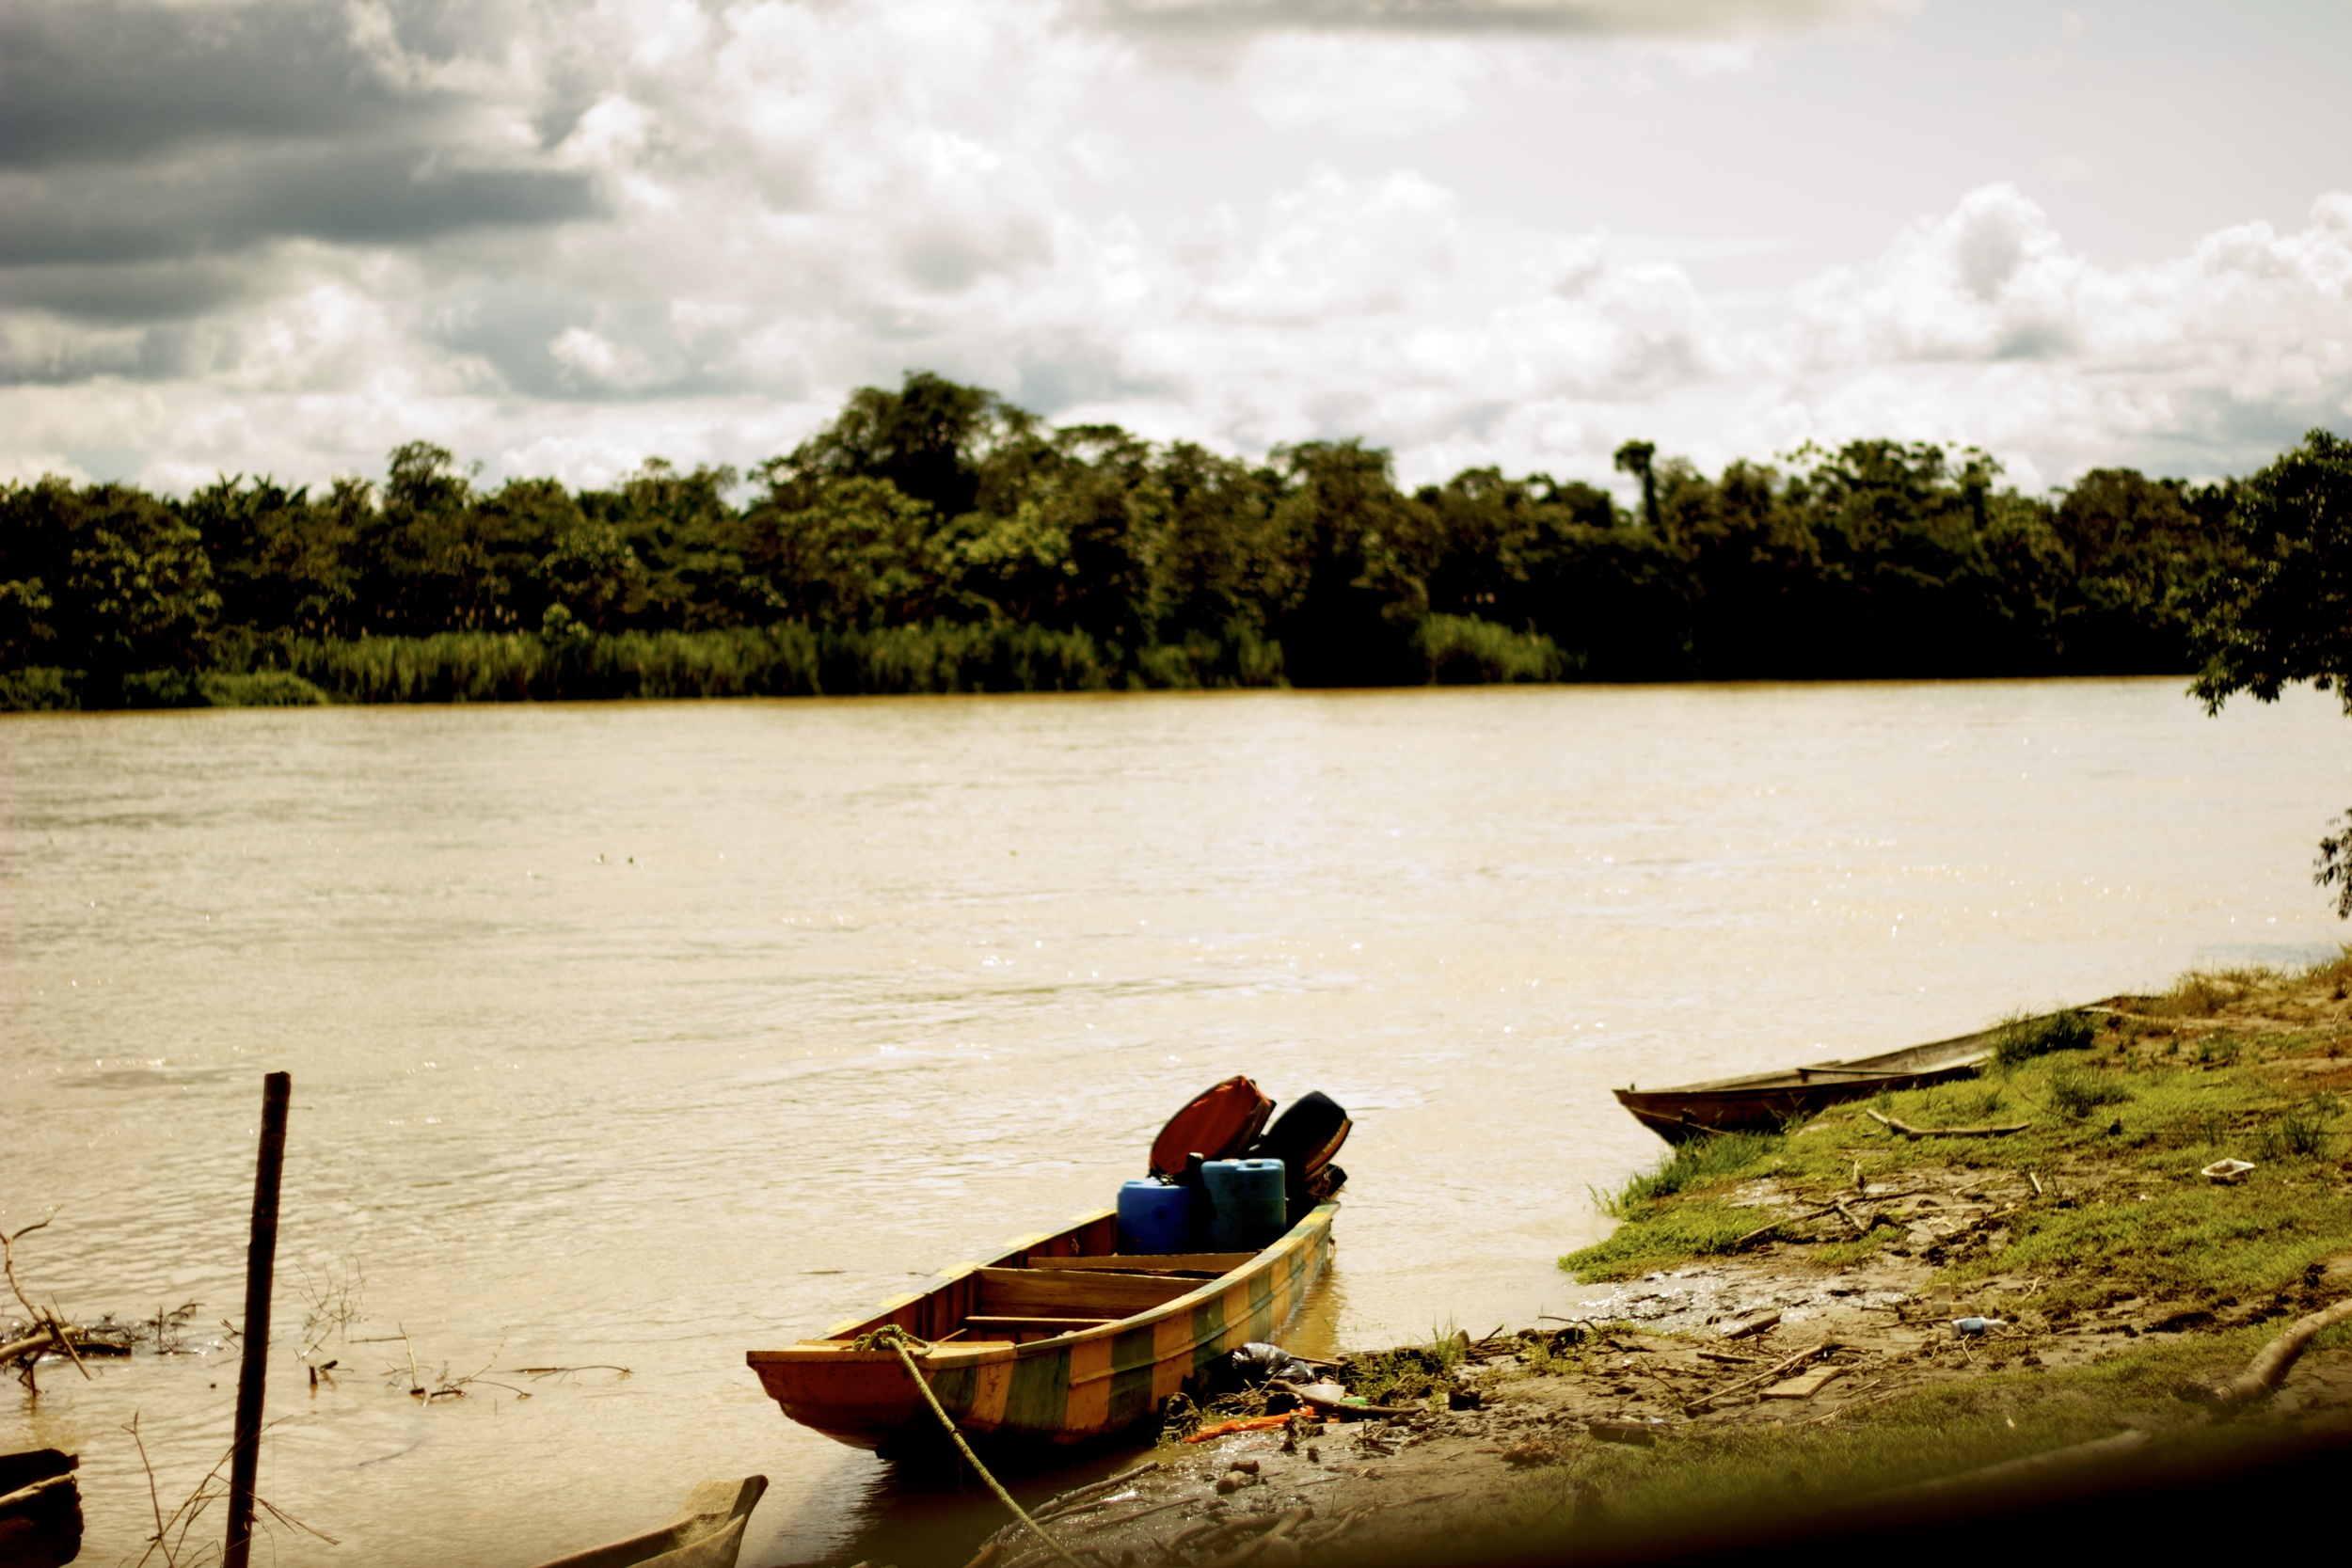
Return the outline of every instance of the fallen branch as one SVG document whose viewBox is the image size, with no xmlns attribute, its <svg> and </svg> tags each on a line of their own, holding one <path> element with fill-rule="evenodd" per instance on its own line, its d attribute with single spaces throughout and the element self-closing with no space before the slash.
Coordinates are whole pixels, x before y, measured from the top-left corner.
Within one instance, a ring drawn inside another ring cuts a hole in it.
<svg viewBox="0 0 2352 1568">
<path fill-rule="evenodd" d="M 1781 1216 L 1734 1240 L 1725 1250 L 1740 1251 L 1773 1231 L 1788 1226 L 1823 1217 L 1834 1212 L 1840 1213 L 1851 1224 L 1859 1224 L 1845 1211 L 1841 1200 L 1833 1200 L 1808 1209 Z"/>
<path fill-rule="evenodd" d="M 624 1378 L 633 1375 L 630 1368 L 611 1364 L 584 1364 L 580 1366 L 531 1367 L 500 1370 L 507 1372 L 537 1378 L 580 1372 L 594 1370 L 612 1370 Z"/>
<path fill-rule="evenodd" d="M 1685 1404 L 1682 1411 L 1686 1417 L 1695 1417 L 1709 1411 L 1720 1402 L 1733 1395 L 1782 1377 L 1813 1360 L 1835 1351 L 1838 1346 L 1836 1341 L 1827 1341 L 1799 1353 L 1774 1365 L 1762 1373 Z"/>
<path fill-rule="evenodd" d="M 56 1342 L 56 1330 L 44 1324 L 30 1335 L 0 1346 L 0 1362 L 9 1361 L 29 1351 L 37 1351 Z"/>
<path fill-rule="evenodd" d="M 0 1267 L 4 1267 L 8 1285 L 23 1306 L 38 1334 L 45 1334 L 56 1348 L 63 1349 L 87 1381 L 93 1377 L 81 1359 L 57 1311 L 40 1307 L 25 1294 L 14 1270 L 13 1244 L 17 1240 L 45 1227 L 55 1219 L 55 1208 L 40 1221 L 23 1227 L 13 1233 L 0 1232 Z M 34 1360 L 27 1359 L 19 1373 L 28 1388 L 35 1387 Z"/>
<path fill-rule="evenodd" d="M 1072 1489 L 1050 1499 L 1032 1511 L 1032 1516 L 1042 1521 L 1064 1514 L 1115 1492 L 1137 1479 L 1164 1468 L 1162 1462 L 1154 1460 L 1110 1477 Z"/>
<path fill-rule="evenodd" d="M 1074 1527 L 1079 1532 L 1089 1534 L 1115 1528 L 1175 1508 L 1186 1506 L 1199 1501 L 1194 1497 L 1184 1496 L 1118 1514 L 1104 1516 Z"/>
<path fill-rule="evenodd" d="M 1260 1556 L 1271 1543 L 1287 1536 L 1312 1518 L 1315 1511 L 1310 1506 L 1302 1506 L 1284 1511 L 1273 1520 L 1272 1526 L 1223 1557 L 1213 1560 L 1205 1568 L 1239 1568 Z M 1291 1554 L 1295 1559 L 1296 1552 L 1293 1549 Z"/>
<path fill-rule="evenodd" d="M 1798 1426 L 1808 1426 L 1827 1423 L 1839 1416 L 1858 1407 L 1856 1401 L 1858 1396 L 1881 1386 L 1885 1381 L 1882 1378 L 1872 1380 L 1847 1390 L 1847 1402 L 1821 1415 L 1795 1423 Z M 1860 1402 L 1866 1403 L 1875 1402 Z"/>
<path fill-rule="evenodd" d="M 2315 1336 L 2337 1323 L 2352 1320 L 2352 1296 L 2300 1319 L 2267 1343 L 2240 1375 L 2202 1391 L 2203 1400 L 2223 1413 L 2233 1412 L 2274 1394 Z"/>
<path fill-rule="evenodd" d="M 1866 1108 L 1866 1114 L 1897 1133 L 1914 1141 L 1928 1137 L 1953 1137 L 2003 1136 L 2027 1130 L 2029 1123 L 1963 1128 L 1922 1128 Z"/>
</svg>

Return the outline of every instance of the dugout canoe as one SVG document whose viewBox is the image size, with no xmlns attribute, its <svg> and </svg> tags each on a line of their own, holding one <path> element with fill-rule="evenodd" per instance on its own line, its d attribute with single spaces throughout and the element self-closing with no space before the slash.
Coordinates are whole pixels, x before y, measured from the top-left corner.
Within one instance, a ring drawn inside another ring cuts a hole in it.
<svg viewBox="0 0 2352 1568">
<path fill-rule="evenodd" d="M 704 1481 L 691 1489 L 676 1515 L 666 1524 L 630 1538 L 572 1554 L 542 1563 L 539 1568 L 736 1568 L 748 1518 L 769 1485 L 766 1477 L 755 1475 L 737 1480 Z"/>
<path fill-rule="evenodd" d="M 1057 1231 L 1022 1238 L 988 1262 L 958 1264 L 877 1311 L 785 1349 L 749 1352 L 746 1361 L 787 1417 L 846 1444 L 868 1449 L 938 1434 L 938 1425 L 894 1351 L 855 1349 L 855 1338 L 893 1323 L 916 1340 L 913 1358 L 940 1403 L 968 1437 L 1064 1444 L 1085 1441 L 1141 1422 L 1222 1354 L 1252 1340 L 1275 1341 L 1329 1260 L 1337 1202 L 1326 1201 L 1259 1253 L 1117 1255 L 1114 1211 L 1090 1213 Z"/>
<path fill-rule="evenodd" d="M 1967 1076 L 1991 1054 L 1997 1030 L 1988 1030 L 1870 1056 L 1820 1063 L 1746 1076 L 1649 1091 L 1614 1090 L 1616 1100 L 1635 1117 L 1672 1144 L 1727 1131 L 1771 1132 L 1837 1103 L 1874 1097 L 1883 1090 L 1912 1088 Z"/>
</svg>

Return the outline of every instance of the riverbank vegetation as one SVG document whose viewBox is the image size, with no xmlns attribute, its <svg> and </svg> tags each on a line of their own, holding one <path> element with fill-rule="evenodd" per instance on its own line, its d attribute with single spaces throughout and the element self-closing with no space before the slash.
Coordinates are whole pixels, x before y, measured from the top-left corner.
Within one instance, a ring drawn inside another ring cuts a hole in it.
<svg viewBox="0 0 2352 1568">
<path fill-rule="evenodd" d="M 2344 1097 L 2352 1085 L 2352 948 L 2340 958 L 2299 974 L 2249 970 L 2187 975 L 2169 992 L 2010 1026 L 1980 1076 L 1838 1107 L 1777 1137 L 1737 1133 L 1686 1144 L 1604 1201 L 1622 1222 L 1610 1237 L 1561 1259 L 1581 1279 L 1615 1279 L 1757 1248 L 1795 1249 L 1821 1267 L 1853 1267 L 1881 1253 L 1925 1259 L 1955 1288 L 2000 1275 L 2034 1281 L 2014 1305 L 2060 1322 L 2131 1299 L 2168 1303 L 2183 1319 L 2247 1321 L 2284 1310 L 2327 1259 L 2352 1253 L 2352 1118 Z M 1917 1130 L 2008 1129 L 1974 1136 L 1902 1137 L 1879 1117 Z M 2251 1163 L 2235 1180 L 2200 1174 L 2227 1159 Z"/>
<path fill-rule="evenodd" d="M 381 484 L 348 477 L 319 490 L 228 476 L 182 499 L 54 478 L 0 489 L 0 707 L 33 708 L 880 692 L 1637 680 L 2181 673 L 2199 666 L 2198 612 L 2248 562 L 2241 498 L 2280 488 L 2099 470 L 2049 496 L 2019 492 L 1982 451 L 1874 439 L 1704 471 L 1630 442 L 1619 455 L 1641 495 L 1630 511 L 1591 483 L 1477 468 L 1412 491 L 1396 484 L 1388 454 L 1351 440 L 1285 446 L 1256 464 L 1104 425 L 1051 426 L 983 390 L 916 372 L 898 390 L 861 389 L 828 428 L 748 473 L 651 462 L 611 488 L 573 490 L 548 479 L 478 486 L 442 448 L 415 441 L 394 451 Z"/>
</svg>

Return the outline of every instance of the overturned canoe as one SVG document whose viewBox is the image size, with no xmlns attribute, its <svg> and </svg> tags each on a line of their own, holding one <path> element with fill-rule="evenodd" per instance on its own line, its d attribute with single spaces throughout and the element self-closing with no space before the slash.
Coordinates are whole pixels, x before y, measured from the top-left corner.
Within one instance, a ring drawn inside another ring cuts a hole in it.
<svg viewBox="0 0 2352 1568">
<path fill-rule="evenodd" d="M 539 1568 L 735 1568 L 749 1517 L 768 1486 L 767 1478 L 756 1475 L 738 1480 L 704 1481 L 691 1490 L 677 1515 L 663 1526 L 622 1541 L 567 1555 L 542 1564 Z"/>
<path fill-rule="evenodd" d="M 1070 1443 L 1113 1432 L 1149 1418 L 1160 1402 L 1222 1354 L 1251 1340 L 1274 1340 L 1328 1262 L 1337 1202 L 1323 1202 L 1268 1247 L 1252 1254 L 1118 1255 L 1113 1212 L 1089 1214 L 1060 1231 L 1023 1238 L 989 1262 L 959 1264 L 872 1314 L 786 1349 L 748 1352 L 747 1361 L 787 1417 L 845 1443 L 865 1448 L 937 1432 L 937 1424 L 894 1350 L 854 1348 L 858 1337 L 894 1323 L 917 1341 L 913 1359 L 943 1407 L 967 1435 Z"/>
<path fill-rule="evenodd" d="M 1633 1117 L 1673 1144 L 1722 1131 L 1773 1131 L 1834 1104 L 1873 1097 L 1883 1090 L 1910 1088 L 1968 1075 L 1990 1054 L 1998 1030 L 1989 1030 L 1871 1056 L 1820 1063 L 1763 1073 L 1651 1091 L 1617 1090 L 1614 1097 Z"/>
</svg>

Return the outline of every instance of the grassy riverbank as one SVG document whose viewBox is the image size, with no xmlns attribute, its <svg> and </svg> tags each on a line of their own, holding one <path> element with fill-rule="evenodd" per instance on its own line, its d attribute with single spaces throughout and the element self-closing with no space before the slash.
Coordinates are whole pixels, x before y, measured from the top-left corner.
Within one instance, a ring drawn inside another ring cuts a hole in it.
<svg viewBox="0 0 2352 1568">
<path fill-rule="evenodd" d="M 1603 1200 L 1623 1221 L 1612 1236 L 1562 1260 L 1584 1287 L 1583 1320 L 1349 1356 L 1340 1373 L 1358 1393 L 1411 1413 L 1379 1420 L 1168 1446 L 1116 1510 L 1066 1527 L 1095 1549 L 1170 1561 L 1281 1529 L 1306 1560 L 1450 1560 L 1486 1551 L 1546 1553 L 1677 1534 L 1706 1521 L 1778 1514 L 1820 1519 L 1923 1482 L 2105 1440 L 2109 1461 L 2140 1467 L 2197 1459 L 2237 1445 L 2352 1427 L 2352 1326 L 2322 1333 L 2275 1395 L 2226 1421 L 2201 1398 L 2301 1315 L 2352 1294 L 2352 1126 L 2339 1097 L 2352 1083 L 2352 949 L 2309 971 L 2191 975 L 2160 997 L 2119 997 L 2076 1018 L 2019 1025 L 1998 1061 L 1975 1079 L 1834 1110 L 1785 1134 L 1687 1145 Z M 2014 1127 L 1997 1134 L 1905 1139 L 1868 1112 L 1919 1128 Z M 2225 1157 L 2253 1164 L 2241 1181 L 2217 1183 L 2199 1172 Z M 1980 1335 L 1956 1332 L 1952 1318 L 1994 1319 Z"/>
<path fill-rule="evenodd" d="M 2351 954 L 2297 974 L 2257 970 L 2189 976 L 2157 998 L 2117 998 L 2102 1008 L 2010 1028 L 1997 1061 L 1975 1078 L 1837 1108 L 1784 1136 L 1727 1136 L 1684 1146 L 1606 1201 L 1623 1222 L 1609 1238 L 1561 1260 L 1583 1280 L 1619 1279 L 1763 1243 L 1818 1267 L 1850 1267 L 1882 1255 L 1924 1257 L 1954 1287 L 2007 1274 L 2033 1275 L 2038 1285 L 2018 1306 L 2061 1320 L 2137 1296 L 2225 1316 L 2289 1298 L 2313 1264 L 2352 1245 L 2352 1191 L 2346 1191 L 2344 1087 L 2351 1083 Z M 1869 1195 L 1943 1185 L 1955 1174 L 2029 1188 L 2018 1204 L 1953 1208 L 1930 1191 L 1888 1198 Z M 1871 1113 L 1924 1129 L 2018 1126 L 2003 1135 L 1909 1139 L 1892 1134 Z M 2201 1167 L 2233 1157 L 2256 1166 L 2234 1185 L 2199 1178 Z M 1966 1215 L 1959 1231 L 1932 1234 L 1931 1209 Z"/>
</svg>

